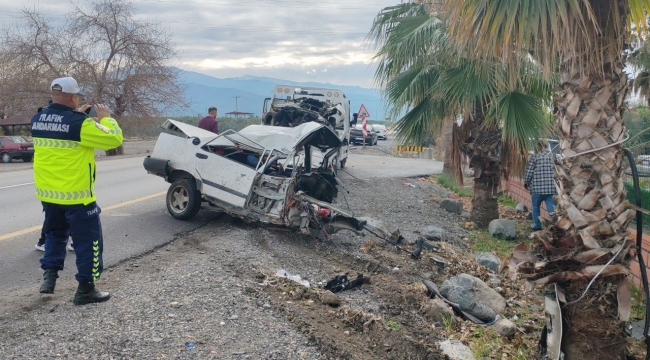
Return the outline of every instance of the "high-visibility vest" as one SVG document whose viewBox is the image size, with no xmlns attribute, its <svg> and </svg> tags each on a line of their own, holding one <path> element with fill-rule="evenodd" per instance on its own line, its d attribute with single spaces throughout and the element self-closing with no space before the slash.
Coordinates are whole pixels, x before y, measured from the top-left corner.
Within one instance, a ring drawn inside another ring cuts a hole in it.
<svg viewBox="0 0 650 360">
<path fill-rule="evenodd" d="M 36 190 L 36 196 L 40 201 L 64 205 L 89 204 L 97 200 L 94 188 L 96 164 L 94 158 L 94 148 L 108 150 L 121 146 L 123 139 L 122 130 L 114 119 L 107 117 L 98 122 L 84 114 L 64 105 L 53 103 L 32 118 L 31 123 L 31 130 L 34 146 L 34 178 Z"/>
</svg>

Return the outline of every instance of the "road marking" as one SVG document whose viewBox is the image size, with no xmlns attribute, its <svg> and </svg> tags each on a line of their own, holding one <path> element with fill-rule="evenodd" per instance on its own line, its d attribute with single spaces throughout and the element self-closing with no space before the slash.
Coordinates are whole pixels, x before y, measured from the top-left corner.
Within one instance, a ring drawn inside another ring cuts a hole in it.
<svg viewBox="0 0 650 360">
<path fill-rule="evenodd" d="M 161 196 L 166 194 L 166 191 L 161 192 L 146 196 L 123 202 L 106 207 L 101 210 L 108 211 L 126 206 Z M 8 240 L 9 239 L 41 230 L 42 225 L 32 227 L 6 234 L 0 236 L 0 241 Z"/>
<path fill-rule="evenodd" d="M 30 185 L 34 184 L 34 182 L 28 182 L 30 183 L 25 183 L 21 184 L 13 185 L 8 186 L 0 187 L 0 190 L 5 189 L 17 187 L 23 186 Z"/>
</svg>

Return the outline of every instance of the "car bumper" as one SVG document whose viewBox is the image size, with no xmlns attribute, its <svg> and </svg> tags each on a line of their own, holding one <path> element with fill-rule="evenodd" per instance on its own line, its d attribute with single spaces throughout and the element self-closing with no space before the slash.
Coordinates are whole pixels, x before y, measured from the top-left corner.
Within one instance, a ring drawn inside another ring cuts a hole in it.
<svg viewBox="0 0 650 360">
<path fill-rule="evenodd" d="M 26 151 L 19 151 L 9 152 L 9 153 L 13 159 L 20 159 L 29 158 L 33 158 L 34 154 L 34 151 L 32 150 L 28 150 Z"/>
<path fill-rule="evenodd" d="M 364 138 L 360 136 L 350 136 L 350 142 L 354 143 L 357 142 L 363 142 L 364 140 Z M 372 143 L 373 139 L 372 137 L 367 137 L 366 136 L 365 141 L 370 143 L 371 141 Z"/>
<path fill-rule="evenodd" d="M 169 160 L 157 159 L 149 156 L 144 159 L 143 164 L 144 168 L 148 173 L 157 175 L 166 178 L 169 174 L 169 165 L 168 167 Z"/>
</svg>

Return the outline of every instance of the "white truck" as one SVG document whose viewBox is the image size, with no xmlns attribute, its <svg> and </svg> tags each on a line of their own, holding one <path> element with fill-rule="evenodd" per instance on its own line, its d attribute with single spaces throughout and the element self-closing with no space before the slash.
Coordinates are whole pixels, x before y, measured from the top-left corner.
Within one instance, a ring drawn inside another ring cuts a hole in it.
<svg viewBox="0 0 650 360">
<path fill-rule="evenodd" d="M 331 159 L 333 166 L 337 169 L 344 168 L 348 157 L 351 125 L 350 108 L 350 102 L 342 91 L 338 89 L 307 87 L 292 85 L 276 85 L 271 98 L 265 99 L 263 110 L 262 125 L 289 127 L 294 127 L 306 122 L 314 121 L 327 126 L 336 133 L 342 143 L 339 153 Z"/>
</svg>

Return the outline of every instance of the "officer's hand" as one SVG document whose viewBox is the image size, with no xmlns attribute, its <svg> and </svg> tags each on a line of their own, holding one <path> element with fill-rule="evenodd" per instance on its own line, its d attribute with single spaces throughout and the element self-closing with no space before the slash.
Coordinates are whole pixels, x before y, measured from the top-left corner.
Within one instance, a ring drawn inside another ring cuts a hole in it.
<svg viewBox="0 0 650 360">
<path fill-rule="evenodd" d="M 102 104 L 96 104 L 95 107 L 97 114 L 97 119 L 100 120 L 106 117 L 110 117 L 110 112 L 107 106 L 106 106 Z"/>
<path fill-rule="evenodd" d="M 87 104 L 85 104 L 81 106 L 76 110 L 79 112 L 86 112 L 90 107 L 91 109 L 91 105 Z"/>
</svg>

